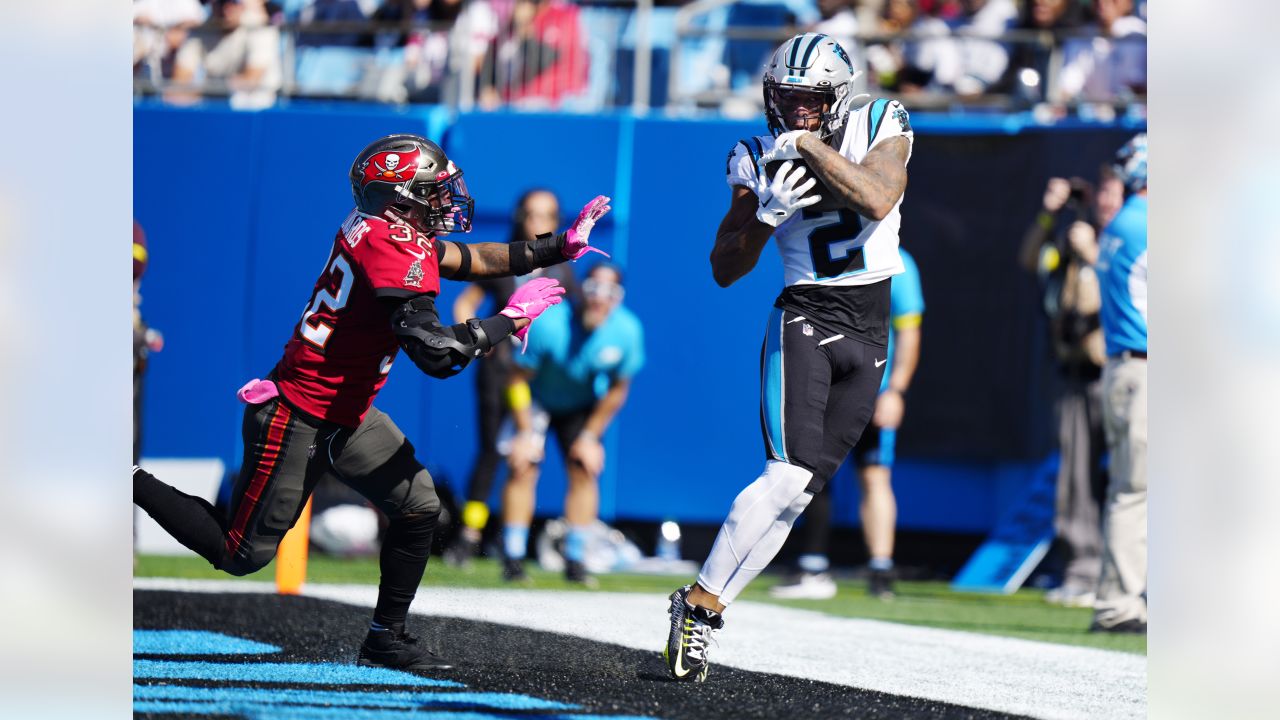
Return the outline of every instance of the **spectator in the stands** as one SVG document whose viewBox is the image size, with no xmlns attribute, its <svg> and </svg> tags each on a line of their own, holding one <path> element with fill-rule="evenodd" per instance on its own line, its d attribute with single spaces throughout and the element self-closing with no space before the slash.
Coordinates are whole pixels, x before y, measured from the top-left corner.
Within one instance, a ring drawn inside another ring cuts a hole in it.
<svg viewBox="0 0 1280 720">
<path fill-rule="evenodd" d="M 933 81 L 936 74 L 949 75 L 956 73 L 951 68 L 957 61 L 954 49 L 949 40 L 950 31 L 945 21 L 926 11 L 921 0 L 886 0 L 882 9 L 880 32 L 887 34 L 911 33 L 912 38 L 883 45 L 873 45 L 866 50 L 868 63 L 881 87 L 905 95 L 910 95 L 934 89 Z"/>
<path fill-rule="evenodd" d="M 316 31 L 299 33 L 297 42 L 298 46 L 337 46 L 350 47 L 358 45 L 362 40 L 361 33 L 352 28 L 324 28 L 325 24 L 342 24 L 355 25 L 366 21 L 365 14 L 357 0 L 313 0 L 313 2 L 302 9 L 298 17 L 300 24 L 319 24 Z"/>
<path fill-rule="evenodd" d="M 153 82 L 172 77 L 174 72 L 174 60 L 179 48 L 186 42 L 190 29 L 204 22 L 206 12 L 198 0 L 134 0 L 133 7 L 134 41 L 134 53 L 133 57 L 135 74 L 147 74 Z"/>
<path fill-rule="evenodd" d="M 451 70 L 457 70 L 469 64 L 478 72 L 488 48 L 498 35 L 498 17 L 487 0 L 474 0 L 464 5 L 463 0 L 386 0 L 374 13 L 372 19 L 378 24 L 401 24 L 400 31 L 379 32 L 371 44 L 382 47 L 401 47 L 405 49 L 404 64 L 401 70 L 404 96 L 396 99 L 418 102 L 439 102 L 447 98 L 445 84 Z"/>
<path fill-rule="evenodd" d="M 934 79 L 937 84 L 962 96 L 978 95 L 994 90 L 994 86 L 1003 78 L 1009 61 L 1009 52 L 1005 45 L 993 39 L 1002 35 L 1012 27 L 1017 17 L 1017 10 L 1012 0 L 961 0 L 962 14 L 950 22 L 952 34 L 951 43 L 957 56 L 957 63 L 948 67 L 949 73 L 937 72 Z"/>
<path fill-rule="evenodd" d="M 1060 42 L 1063 33 L 1080 27 L 1083 21 L 1083 5 L 1077 0 L 1024 0 L 1018 28 L 1027 30 L 1048 31 L 1054 33 L 1056 42 Z M 1043 99 L 1048 75 L 1051 48 L 1031 43 L 1020 43 L 1015 46 L 1011 67 L 1014 74 L 1013 85 L 1027 100 L 1036 101 Z"/>
<path fill-rule="evenodd" d="M 220 85 L 229 91 L 231 106 L 244 109 L 261 108 L 274 104 L 282 76 L 281 38 L 278 28 L 270 24 L 269 5 L 262 0 L 215 0 L 212 18 L 220 26 L 213 37 L 203 33 L 193 33 L 178 51 L 174 76 L 175 84 L 193 87 L 199 84 L 209 87 Z M 176 101 L 190 101 L 190 94 L 171 93 L 167 96 Z"/>
<path fill-rule="evenodd" d="M 1146 23 L 1134 13 L 1134 0 L 1094 0 L 1092 7 L 1096 22 L 1090 26 L 1091 35 L 1067 39 L 1063 46 L 1063 66 L 1060 75 L 1057 101 L 1108 102 L 1146 93 Z"/>
<path fill-rule="evenodd" d="M 481 96 L 482 104 L 491 105 L 499 99 L 524 105 L 557 106 L 564 97 L 580 92 L 586 87 L 589 61 L 581 28 L 579 7 L 565 0 L 516 0 L 511 16 L 510 31 L 494 48 L 486 63 L 482 79 Z"/>
</svg>

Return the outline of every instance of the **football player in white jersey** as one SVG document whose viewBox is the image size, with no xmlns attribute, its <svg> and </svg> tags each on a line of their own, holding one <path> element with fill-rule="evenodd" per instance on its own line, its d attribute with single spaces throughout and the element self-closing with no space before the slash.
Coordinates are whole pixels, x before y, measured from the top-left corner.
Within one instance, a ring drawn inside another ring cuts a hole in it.
<svg viewBox="0 0 1280 720">
<path fill-rule="evenodd" d="M 740 141 L 729 154 L 727 181 L 732 189 L 731 205 L 720 225 L 710 260 L 715 281 L 725 288 L 752 270 L 770 236 L 775 237 L 784 267 L 785 285 L 769 317 L 761 359 L 761 421 L 766 459 L 764 472 L 737 496 L 695 583 L 678 589 L 670 597 L 670 632 L 663 656 L 676 680 L 703 681 L 708 671 L 707 650 L 713 631 L 722 628 L 724 608 L 767 566 L 783 544 L 795 520 L 852 449 L 872 416 L 886 361 L 891 276 L 904 271 L 898 248 L 900 213 L 913 137 L 907 112 L 897 101 L 856 96 L 852 89 L 857 76 L 843 47 L 824 34 L 807 33 L 791 38 L 773 53 L 762 79 L 769 134 Z"/>
</svg>

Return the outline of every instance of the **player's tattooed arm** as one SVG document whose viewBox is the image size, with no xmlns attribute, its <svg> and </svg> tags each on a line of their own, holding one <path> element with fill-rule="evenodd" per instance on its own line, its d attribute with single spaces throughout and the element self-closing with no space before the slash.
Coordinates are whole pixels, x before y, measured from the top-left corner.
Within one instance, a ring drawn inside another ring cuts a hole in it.
<svg viewBox="0 0 1280 720">
<path fill-rule="evenodd" d="M 890 138 L 872 149 L 860 163 L 853 163 L 821 140 L 814 134 L 810 133 L 800 136 L 796 147 L 809 166 L 837 199 L 864 217 L 878 221 L 887 216 L 904 192 L 907 184 L 906 164 L 910 147 L 908 139 L 901 136 Z"/>
<path fill-rule="evenodd" d="M 534 260 L 528 247 L 522 243 L 511 244 L 505 243 L 463 243 L 446 240 L 438 240 L 439 251 L 439 264 L 441 276 L 453 280 L 470 280 L 488 277 L 499 277 L 523 274 L 520 270 L 532 266 Z M 512 256 L 513 250 L 523 254 L 523 258 Z"/>
<path fill-rule="evenodd" d="M 734 186 L 731 205 L 718 228 L 715 244 L 711 252 L 710 259 L 714 280 L 722 287 L 727 287 L 750 272 L 756 264 L 763 249 L 774 229 L 758 220 L 756 214 L 759 204 L 758 198 L 751 190 L 742 186 Z"/>
</svg>

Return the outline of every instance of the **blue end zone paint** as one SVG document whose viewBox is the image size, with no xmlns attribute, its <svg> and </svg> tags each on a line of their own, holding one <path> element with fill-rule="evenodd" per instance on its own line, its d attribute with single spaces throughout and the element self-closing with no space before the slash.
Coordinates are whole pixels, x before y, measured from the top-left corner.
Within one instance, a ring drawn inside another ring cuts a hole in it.
<svg viewBox="0 0 1280 720">
<path fill-rule="evenodd" d="M 232 712 L 240 705 L 274 704 L 278 707 L 300 705 L 324 705 L 337 709 L 354 707 L 411 709 L 418 708 L 471 708 L 484 710 L 559 711 L 578 709 L 576 705 L 546 700 L 525 695 L 484 692 L 442 692 L 398 691 L 381 692 L 233 687 L 202 687 L 159 685 L 134 685 L 134 699 L 210 703 Z"/>
<path fill-rule="evenodd" d="M 234 714 L 249 720 L 274 720 L 279 718 L 293 720 L 387 720 L 411 717 L 417 720 L 510 720 L 514 716 L 506 713 L 496 714 L 479 712 L 415 711 L 410 714 L 403 709 L 332 708 L 309 706 L 285 708 L 271 704 L 251 703 L 237 706 Z M 222 715 L 226 712 L 219 706 L 196 702 L 179 702 L 146 701 L 134 703 L 134 710 L 138 713 L 159 713 L 198 715 Z M 538 720 L 641 720 L 642 716 L 618 716 L 537 714 Z"/>
<path fill-rule="evenodd" d="M 423 677 L 395 670 L 328 663 L 226 663 L 183 661 L 134 660 L 133 673 L 135 678 L 188 679 L 320 684 L 394 685 L 442 687 L 465 687 L 459 682 Z"/>
<path fill-rule="evenodd" d="M 993 532 L 974 554 L 953 580 L 952 585 L 953 590 L 1012 593 L 1019 588 L 1047 552 L 1055 534 L 1054 521 L 1056 506 L 1056 479 L 1058 467 L 1058 456 L 1054 455 L 1040 465 L 1020 498 L 1000 520 Z"/>
<path fill-rule="evenodd" d="M 255 654 L 278 653 L 282 648 L 272 645 L 207 631 L 165 630 L 133 630 L 133 652 L 137 654 L 182 655 Z"/>
</svg>

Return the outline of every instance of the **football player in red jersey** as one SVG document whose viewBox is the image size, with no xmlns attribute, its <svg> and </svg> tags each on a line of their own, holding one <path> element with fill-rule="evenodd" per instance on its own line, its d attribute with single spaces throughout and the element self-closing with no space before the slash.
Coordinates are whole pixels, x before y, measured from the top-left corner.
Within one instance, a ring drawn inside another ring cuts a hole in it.
<svg viewBox="0 0 1280 720">
<path fill-rule="evenodd" d="M 441 277 L 456 280 L 522 274 L 597 251 L 587 243 L 593 224 L 609 210 L 607 196 L 594 198 L 567 231 L 526 242 L 464 244 L 443 236 L 470 230 L 473 207 L 460 171 L 437 144 L 416 135 L 385 136 L 364 148 L 349 173 L 356 206 L 339 229 L 323 271 L 280 361 L 265 380 L 252 380 L 237 393 L 246 406 L 242 430 L 246 454 L 226 517 L 203 499 L 181 493 L 140 468 L 134 467 L 134 500 L 176 539 L 231 575 L 246 575 L 268 565 L 286 531 L 296 522 L 317 482 L 331 475 L 362 493 L 390 518 L 380 555 L 381 582 L 373 620 L 358 656 L 359 664 L 407 669 L 441 669 L 450 665 L 405 630 L 407 611 L 424 572 L 440 507 L 431 477 L 415 457 L 413 447 L 388 416 L 371 406 L 399 349 L 431 377 L 448 378 L 510 335 L 524 341 L 531 322 L 550 306 L 559 303 L 564 290 L 553 280 L 541 277 L 523 285 L 496 316 L 443 327 L 434 305 Z"/>
</svg>

